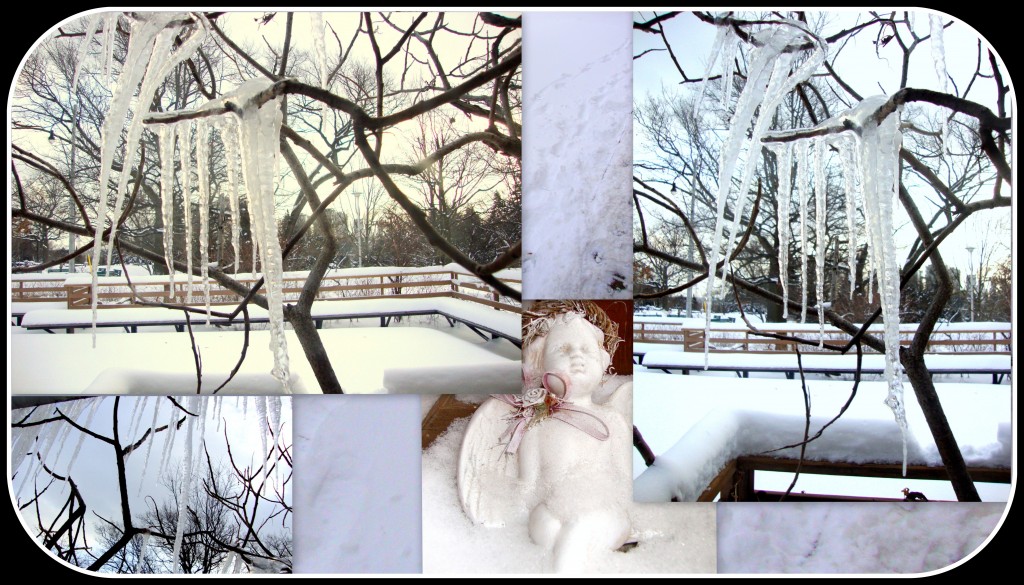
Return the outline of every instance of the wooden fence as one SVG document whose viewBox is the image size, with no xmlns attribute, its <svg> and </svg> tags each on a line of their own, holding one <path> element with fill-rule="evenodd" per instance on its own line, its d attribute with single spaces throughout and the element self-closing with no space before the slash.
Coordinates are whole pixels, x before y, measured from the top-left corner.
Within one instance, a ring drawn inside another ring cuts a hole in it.
<svg viewBox="0 0 1024 585">
<path fill-rule="evenodd" d="M 941 324 L 933 333 L 926 350 L 931 353 L 954 352 L 959 353 L 1010 354 L 1011 334 L 1010 324 L 979 327 L 969 323 Z M 712 327 L 709 332 L 710 351 L 729 353 L 794 353 L 796 342 L 764 337 L 741 327 L 725 328 Z M 705 329 L 666 323 L 634 322 L 633 342 L 681 346 L 686 351 L 704 352 Z M 818 328 L 772 326 L 758 329 L 762 332 L 813 340 L 819 340 Z M 826 327 L 824 338 L 827 343 L 842 344 L 850 339 L 850 335 L 834 327 Z M 802 344 L 799 350 L 804 353 L 835 353 L 817 346 Z M 906 329 L 901 331 L 901 345 L 909 345 L 915 332 Z M 882 335 L 881 326 L 873 326 L 867 331 L 875 335 Z"/>
<path fill-rule="evenodd" d="M 411 272 L 387 272 L 353 275 L 328 275 L 322 281 L 317 293 L 317 300 L 414 298 L 434 297 L 451 297 L 478 303 L 498 309 L 519 312 L 520 307 L 503 301 L 498 292 L 470 274 L 444 270 L 426 270 Z M 98 285 L 98 307 L 103 309 L 137 307 L 143 302 L 202 305 L 207 300 L 202 280 L 194 276 L 190 284 L 185 275 L 177 274 L 173 282 L 168 278 L 144 277 L 132 280 L 130 286 L 125 278 L 103 278 Z M 68 309 L 87 309 L 91 307 L 92 283 L 68 282 L 65 278 L 13 280 L 11 287 L 12 302 L 65 302 Z M 234 305 L 243 297 L 210 279 L 209 297 L 211 305 Z M 306 276 L 285 276 L 283 283 L 285 302 L 295 302 L 301 293 Z M 255 277 L 241 277 L 235 280 L 250 289 L 260 280 Z M 521 284 L 521 280 L 502 278 L 503 283 Z M 266 295 L 266 288 L 263 284 L 258 292 Z"/>
</svg>

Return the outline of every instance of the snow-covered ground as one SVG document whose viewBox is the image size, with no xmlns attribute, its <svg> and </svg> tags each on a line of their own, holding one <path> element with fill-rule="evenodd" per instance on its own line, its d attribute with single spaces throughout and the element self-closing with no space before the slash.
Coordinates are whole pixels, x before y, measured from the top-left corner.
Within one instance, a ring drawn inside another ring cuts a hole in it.
<svg viewBox="0 0 1024 585">
<path fill-rule="evenodd" d="M 97 337 L 97 347 L 93 349 L 91 334 L 24 334 L 11 337 L 11 389 L 18 394 L 44 393 L 48 394 L 111 393 L 123 392 L 172 394 L 196 391 L 195 359 L 187 333 L 161 331 L 131 334 L 109 330 Z M 399 326 L 377 327 L 377 318 L 362 322 L 362 327 L 321 329 L 320 335 L 343 389 L 348 393 L 386 393 L 385 373 L 401 374 L 400 370 L 417 370 L 428 376 L 433 368 L 444 368 L 444 381 L 456 388 L 422 384 L 448 392 L 493 392 L 497 383 L 519 387 L 518 349 L 503 339 L 484 341 L 458 324 L 455 336 L 442 317 L 419 317 L 420 327 Z M 259 330 L 250 332 L 249 345 L 238 377 L 222 391 L 227 394 L 278 393 L 281 387 L 270 374 L 272 356 L 269 331 Z M 240 331 L 201 331 L 194 334 L 202 359 L 204 378 L 203 388 L 212 391 L 236 365 L 245 338 Z M 287 331 L 294 393 L 319 393 L 317 381 L 293 332 Z M 497 367 L 499 379 L 480 377 L 480 368 Z M 409 391 L 408 372 L 403 386 L 395 391 Z M 431 321 L 438 329 L 429 328 Z"/>
<path fill-rule="evenodd" d="M 590 298 L 631 298 L 632 276 L 631 216 L 632 96 L 631 14 L 624 12 L 586 13 L 524 13 L 523 42 L 524 101 L 530 111 L 524 117 L 523 140 L 523 297 L 533 299 Z"/>
<path fill-rule="evenodd" d="M 416 396 L 304 396 L 293 398 L 295 484 L 294 491 L 295 519 L 293 525 L 295 573 L 418 573 L 421 568 L 420 429 L 420 398 Z"/>
<path fill-rule="evenodd" d="M 459 450 L 469 419 L 458 419 L 423 453 L 422 464 L 423 520 L 423 572 L 429 574 L 484 573 L 489 574 L 531 574 L 549 571 L 549 553 L 530 540 L 525 518 L 498 528 L 474 525 L 462 510 L 456 490 L 456 465 Z M 586 572 L 645 574 L 674 573 L 714 573 L 716 564 L 715 506 L 711 504 L 633 504 L 629 510 L 640 544 L 627 552 L 597 552 Z"/>
<path fill-rule="evenodd" d="M 794 574 L 799 573 L 838 574 L 908 574 L 942 570 L 972 555 L 996 529 L 1005 507 L 1004 503 L 935 503 L 898 502 L 894 503 L 846 503 L 824 504 L 791 503 L 765 504 L 735 503 L 718 506 L 718 573 Z"/>
</svg>

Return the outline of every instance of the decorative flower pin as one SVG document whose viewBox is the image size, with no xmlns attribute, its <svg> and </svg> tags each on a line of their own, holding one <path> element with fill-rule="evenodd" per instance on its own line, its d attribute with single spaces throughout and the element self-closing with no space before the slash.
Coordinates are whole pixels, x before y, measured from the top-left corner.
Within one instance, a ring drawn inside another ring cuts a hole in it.
<svg viewBox="0 0 1024 585">
<path fill-rule="evenodd" d="M 522 395 L 508 394 L 498 394 L 492 396 L 516 409 L 508 418 L 509 426 L 502 439 L 508 438 L 505 453 L 515 454 L 527 430 L 532 426 L 547 418 L 561 421 L 578 429 L 599 440 L 606 440 L 610 437 L 608 427 L 598 415 L 585 408 L 574 405 L 571 401 L 571 387 L 568 380 L 556 373 L 548 372 L 542 376 L 542 387 L 526 390 Z"/>
</svg>

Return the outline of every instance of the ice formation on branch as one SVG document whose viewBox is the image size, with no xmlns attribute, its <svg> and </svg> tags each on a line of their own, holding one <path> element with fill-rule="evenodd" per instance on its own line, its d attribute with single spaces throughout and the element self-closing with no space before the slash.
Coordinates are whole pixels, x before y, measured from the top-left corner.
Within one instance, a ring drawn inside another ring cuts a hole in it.
<svg viewBox="0 0 1024 585">
<path fill-rule="evenodd" d="M 864 100 L 852 110 L 829 119 L 814 128 L 771 133 L 772 140 L 795 141 L 796 177 L 800 208 L 801 244 L 802 322 L 806 320 L 808 243 L 807 220 L 810 172 L 807 149 L 813 147 L 817 286 L 819 324 L 822 334 L 824 326 L 823 278 L 825 214 L 827 207 L 825 168 L 826 135 L 854 131 L 860 159 L 854 162 L 851 148 L 841 155 L 847 189 L 847 214 L 852 224 L 853 169 L 860 168 L 860 185 L 868 228 L 869 258 L 879 284 L 885 333 L 886 372 L 889 388 L 886 404 L 892 409 L 904 439 L 904 473 L 906 464 L 906 427 L 899 348 L 899 267 L 896 260 L 892 219 L 893 201 L 898 194 L 900 134 L 899 129 L 899 109 L 879 122 L 875 114 L 889 99 L 884 95 Z M 800 83 L 806 81 L 824 61 L 828 47 L 826 42 L 798 22 L 785 21 L 751 33 L 752 50 L 745 84 L 739 96 L 720 155 L 717 200 L 717 218 L 710 252 L 705 321 L 705 368 L 708 357 L 713 294 L 725 227 L 725 211 L 731 200 L 733 220 L 724 248 L 725 252 L 721 278 L 726 277 L 751 179 L 774 113 L 782 99 Z M 794 68 L 798 47 L 809 39 L 812 47 L 804 61 Z M 735 197 L 731 197 L 737 168 L 742 160 L 743 166 Z M 780 249 L 788 242 L 788 233 L 784 234 L 780 203 Z M 779 170 L 780 176 L 790 172 L 788 159 Z M 722 74 L 732 76 L 727 62 Z M 788 191 L 789 185 L 780 178 L 780 186 Z M 779 198 L 788 202 L 789 194 L 784 192 Z M 936 43 L 941 47 L 941 34 Z"/>
<path fill-rule="evenodd" d="M 103 236 L 108 218 L 110 222 L 110 242 L 107 253 L 107 264 L 110 264 L 117 227 L 117 219 L 122 207 L 135 156 L 143 131 L 143 113 L 152 101 L 157 88 L 175 66 L 191 56 L 205 37 L 208 24 L 204 18 L 196 17 L 201 26 L 192 26 L 189 35 L 177 48 L 172 48 L 172 42 L 181 30 L 172 24 L 176 21 L 191 22 L 190 17 L 183 13 L 139 13 L 133 25 L 123 69 L 113 89 L 110 106 L 101 128 L 101 145 L 99 191 L 99 202 L 95 219 L 95 243 L 92 256 L 92 296 L 91 300 L 93 344 L 95 348 L 98 295 L 98 277 L 103 248 Z M 115 154 L 129 109 L 133 110 L 121 163 L 122 168 L 115 192 L 115 203 L 108 216 L 108 185 Z M 130 108 L 137 89 L 139 94 L 134 98 L 135 108 Z"/>
<path fill-rule="evenodd" d="M 899 331 L 900 269 L 896 256 L 893 220 L 894 204 L 899 192 L 899 154 L 903 137 L 899 130 L 901 110 L 897 108 L 879 123 L 877 113 L 890 99 L 886 96 L 874 96 L 864 100 L 852 109 L 823 122 L 814 128 L 772 133 L 766 140 L 796 140 L 795 148 L 814 140 L 813 136 L 844 133 L 847 152 L 842 155 L 848 199 L 858 193 L 854 175 L 859 173 L 859 186 L 867 227 L 867 246 L 871 269 L 878 283 L 884 329 L 885 353 L 885 372 L 889 390 L 885 402 L 891 408 L 904 439 L 904 474 L 906 469 L 906 440 L 907 426 L 903 394 L 902 369 L 899 357 L 900 337 Z M 852 217 L 851 204 L 848 200 L 848 214 Z"/>
<path fill-rule="evenodd" d="M 717 217 L 709 262 L 711 271 L 707 286 L 706 330 L 710 329 L 714 288 L 716 284 L 715 267 L 719 260 L 725 221 L 725 211 L 729 201 L 736 170 L 742 156 L 744 164 L 738 190 L 733 201 L 733 216 L 732 227 L 726 241 L 722 277 L 729 271 L 728 257 L 732 253 L 740 228 L 740 223 L 747 194 L 761 150 L 761 138 L 768 130 L 776 109 L 784 97 L 798 84 L 806 80 L 823 61 L 827 52 L 827 44 L 796 21 L 784 21 L 781 25 L 759 30 L 751 35 L 755 46 L 750 58 L 746 82 L 737 100 L 727 137 L 721 151 L 719 165 L 717 201 Z M 813 41 L 813 47 L 802 64 L 793 68 L 796 57 L 794 47 L 809 38 Z M 722 55 L 728 60 L 724 64 L 723 79 L 730 87 L 732 59 L 730 55 Z M 705 344 L 705 358 L 710 347 Z M 727 88 L 724 97 L 730 96 Z M 749 131 L 752 138 L 746 139 Z"/>
<path fill-rule="evenodd" d="M 109 265 L 116 228 L 116 217 L 120 212 L 134 157 L 146 121 L 159 123 L 163 233 L 165 256 L 173 289 L 174 142 L 177 137 L 184 216 L 187 278 L 186 303 L 192 303 L 192 119 L 168 122 L 144 114 L 143 110 L 151 103 L 156 90 L 173 68 L 192 55 L 206 36 L 210 24 L 201 14 L 167 13 L 142 13 L 133 25 L 124 68 L 113 91 L 111 105 L 102 128 L 99 202 L 95 225 L 97 242 L 101 242 L 108 214 L 106 189 L 114 160 L 114 153 L 135 91 L 141 84 L 128 131 L 111 223 L 111 245 L 106 259 Z M 237 116 L 238 120 L 212 120 L 203 117 L 196 124 L 196 160 L 201 274 L 208 321 L 210 300 L 208 241 L 209 231 L 209 123 L 220 129 L 226 152 L 232 216 L 232 242 L 235 247 L 237 272 L 239 210 L 235 169 L 236 151 L 240 151 L 242 168 L 252 222 L 254 246 L 261 257 L 270 315 L 271 346 L 275 359 L 272 373 L 290 393 L 283 310 L 283 265 L 275 215 L 274 185 L 282 114 L 280 98 L 256 103 L 253 98 L 273 82 L 264 80 L 250 80 L 234 92 L 207 104 L 204 108 L 227 104 L 228 99 L 237 106 L 227 118 Z M 103 245 L 96 245 L 93 253 L 92 310 L 94 348 L 98 303 L 98 273 Z M 189 34 L 175 50 L 171 44 L 183 27 L 189 28 Z"/>
<path fill-rule="evenodd" d="M 253 232 L 258 243 L 267 294 L 268 311 L 270 316 L 271 347 L 275 360 L 272 375 L 280 381 L 286 392 L 290 393 L 287 345 L 285 337 L 283 309 L 283 263 L 275 216 L 274 180 L 278 161 L 280 132 L 283 119 L 280 97 L 261 104 L 254 103 L 248 98 L 240 114 L 241 152 Z M 252 96 L 269 87 L 271 82 L 263 80 L 251 80 L 238 89 L 239 94 Z"/>
</svg>

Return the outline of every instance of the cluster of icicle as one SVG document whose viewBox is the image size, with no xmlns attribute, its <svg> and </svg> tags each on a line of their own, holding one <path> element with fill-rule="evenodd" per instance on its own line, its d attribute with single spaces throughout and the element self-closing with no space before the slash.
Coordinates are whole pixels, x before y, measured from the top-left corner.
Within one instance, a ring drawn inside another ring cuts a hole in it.
<svg viewBox="0 0 1024 585">
<path fill-rule="evenodd" d="M 892 215 L 899 184 L 900 115 L 898 110 L 878 123 L 873 115 L 888 99 L 885 95 L 866 99 L 851 110 L 830 119 L 812 129 L 767 133 L 781 99 L 812 74 L 826 57 L 827 44 L 800 23 L 787 23 L 753 33 L 755 47 L 751 55 L 746 83 L 738 99 L 720 161 L 716 224 L 709 265 L 716 266 L 724 242 L 725 260 L 733 253 L 748 192 L 764 137 L 773 140 L 763 144 L 777 154 L 779 183 L 778 208 L 780 277 L 782 281 L 784 317 L 788 315 L 788 252 L 792 235 L 789 223 L 792 191 L 796 191 L 800 222 L 801 286 L 801 322 L 806 321 L 808 256 L 811 252 L 808 224 L 810 188 L 814 194 L 816 295 L 821 339 L 824 335 L 824 249 L 827 206 L 826 181 L 828 148 L 836 148 L 846 188 L 847 229 L 851 239 L 848 248 L 852 297 L 856 246 L 855 200 L 860 195 L 867 226 L 867 244 L 870 266 L 879 284 L 886 351 L 887 405 L 891 408 L 903 435 L 904 473 L 906 468 L 906 421 L 899 350 L 899 267 L 896 260 Z M 727 55 L 736 52 L 722 44 L 739 42 L 729 27 L 723 27 L 712 53 Z M 715 275 L 714 269 L 708 279 L 705 340 L 709 338 Z M 793 48 L 811 39 L 813 47 L 799 65 Z M 726 238 L 724 212 L 733 191 L 733 220 Z M 737 190 L 733 190 L 736 167 L 744 163 Z M 720 275 L 724 279 L 730 268 L 727 260 Z M 815 136 L 794 139 L 790 134 L 811 134 Z M 707 364 L 709 346 L 705 343 L 705 368 Z"/>
<path fill-rule="evenodd" d="M 192 198 L 199 208 L 200 267 L 207 317 L 209 323 L 210 295 L 208 246 L 210 193 L 209 188 L 210 143 L 215 132 L 225 147 L 234 250 L 239 250 L 239 196 L 237 175 L 239 163 L 248 199 L 254 243 L 263 270 L 269 307 L 271 344 L 274 360 L 272 375 L 290 392 L 288 357 L 283 314 L 283 265 L 275 218 L 274 189 L 282 115 L 280 97 L 258 104 L 252 98 L 272 83 L 266 80 L 250 80 L 232 93 L 205 105 L 200 110 L 233 102 L 238 112 L 156 124 L 160 147 L 163 236 L 166 263 L 174 291 L 173 247 L 175 160 L 181 161 L 180 182 L 183 198 L 187 275 L 186 303 L 192 303 Z M 98 242 L 108 220 L 112 225 L 111 242 L 116 234 L 116 218 L 120 214 L 130 172 L 121 172 L 114 205 L 108 212 L 106 189 L 123 124 L 135 91 L 139 87 L 123 153 L 122 169 L 131 169 L 146 120 L 144 114 L 158 87 L 174 67 L 192 55 L 206 36 L 211 25 L 201 13 L 143 13 L 133 22 L 125 67 L 113 91 L 110 108 L 102 128 L 99 204 L 95 223 Z M 94 248 L 92 301 L 93 347 L 96 343 L 98 275 L 102 245 Z M 173 50 L 172 41 L 189 22 L 187 37 Z M 194 189 L 192 182 L 193 144 L 197 179 Z M 112 243 L 107 252 L 108 265 L 112 252 Z M 239 269 L 236 253 L 235 272 Z"/>
<path fill-rule="evenodd" d="M 216 422 L 215 432 L 220 432 L 221 411 L 227 398 L 217 397 L 191 396 L 178 399 L 182 407 L 195 416 L 187 416 L 181 430 L 176 423 L 185 415 L 162 396 L 131 397 L 133 403 L 124 444 L 134 443 L 138 437 L 148 437 L 144 448 L 133 450 L 126 455 L 126 460 L 141 455 L 143 459 L 139 476 L 128 479 L 138 483 L 140 496 L 150 462 L 151 454 L 161 436 L 164 442 L 157 449 L 159 453 L 158 476 L 165 475 L 175 446 L 184 451 L 176 477 L 183 479 L 178 485 L 179 516 L 173 549 L 173 558 L 177 559 L 180 554 L 185 523 L 183 515 L 189 504 L 195 478 L 202 464 L 201 457 L 208 418 Z M 53 473 L 74 479 L 76 461 L 87 434 L 63 422 L 52 422 L 36 426 L 12 427 L 12 471 L 22 470 L 17 476 L 16 499 L 23 500 L 25 488 L 38 484 L 35 479 L 45 466 Z M 236 397 L 245 414 L 251 401 L 256 403 L 258 428 L 265 457 L 278 445 L 268 443 L 269 436 L 279 443 L 282 439 L 282 398 L 270 396 Z M 60 411 L 83 428 L 89 429 L 101 403 L 110 397 L 91 397 L 71 400 L 59 404 Z M 39 407 L 23 422 L 30 423 L 53 417 L 52 409 Z M 263 485 L 269 485 L 268 480 L 277 481 L 284 476 L 268 476 L 267 465 L 263 465 Z M 58 498 L 67 493 L 68 484 L 62 481 Z M 69 457 L 64 455 L 72 439 L 73 449 Z M 141 567 L 146 548 L 142 546 L 139 562 Z M 156 429 L 163 426 L 168 427 L 159 434 Z M 143 544 L 149 539 L 144 532 Z"/>
</svg>

